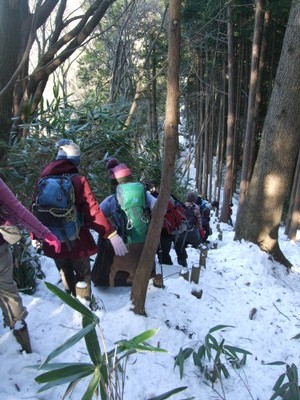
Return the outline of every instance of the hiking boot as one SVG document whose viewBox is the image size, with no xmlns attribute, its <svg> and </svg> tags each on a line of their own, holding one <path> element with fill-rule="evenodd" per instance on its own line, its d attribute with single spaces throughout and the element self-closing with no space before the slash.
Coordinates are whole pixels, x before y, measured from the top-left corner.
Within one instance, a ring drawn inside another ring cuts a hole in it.
<svg viewBox="0 0 300 400">
<path fill-rule="evenodd" d="M 32 352 L 29 335 L 27 325 L 25 321 L 21 320 L 16 323 L 14 329 L 13 328 L 13 333 L 18 343 L 21 345 L 22 351 L 24 351 L 27 353 L 32 353 Z"/>
<path fill-rule="evenodd" d="M 183 260 L 178 260 L 178 264 L 182 266 L 183 267 L 187 267 L 187 262 L 184 258 Z"/>
</svg>

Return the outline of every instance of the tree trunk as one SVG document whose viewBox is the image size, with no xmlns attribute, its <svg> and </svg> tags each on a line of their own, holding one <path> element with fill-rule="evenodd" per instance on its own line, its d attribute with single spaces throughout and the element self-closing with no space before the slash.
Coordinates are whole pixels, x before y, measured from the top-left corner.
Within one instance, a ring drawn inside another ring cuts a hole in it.
<svg viewBox="0 0 300 400">
<path fill-rule="evenodd" d="M 293 185 L 290 200 L 288 215 L 286 222 L 285 234 L 288 235 L 289 239 L 295 241 L 297 237 L 297 233 L 298 227 L 300 223 L 300 149 L 299 151 L 297 165 L 295 171 Z"/>
<path fill-rule="evenodd" d="M 243 202 L 247 193 L 248 188 L 250 179 L 250 173 L 251 169 L 250 160 L 251 162 L 252 138 L 254 133 L 253 129 L 254 123 L 254 114 L 256 97 L 256 93 L 258 74 L 259 47 L 261 27 L 261 23 L 262 7 L 261 0 L 256 0 L 255 22 L 254 27 L 254 34 L 252 48 L 251 68 L 250 75 L 249 93 L 248 100 L 247 120 L 244 144 L 243 158 L 240 187 L 239 202 Z"/>
<path fill-rule="evenodd" d="M 225 177 L 224 188 L 223 201 L 221 210 L 220 221 L 227 223 L 228 219 L 228 208 L 231 201 L 232 192 L 233 172 L 233 151 L 235 115 L 234 114 L 234 70 L 233 66 L 234 62 L 233 41 L 233 35 L 232 16 L 231 5 L 228 5 L 227 9 L 228 11 L 228 39 L 227 37 L 228 43 L 228 104 L 227 127 L 227 134 L 226 157 L 226 173 Z"/>
<path fill-rule="evenodd" d="M 282 51 L 271 97 L 264 125 L 261 144 L 247 196 L 244 202 L 240 204 L 236 227 L 235 240 L 243 239 L 255 243 L 263 250 L 273 255 L 275 260 L 280 262 L 288 268 L 292 265 L 285 257 L 279 248 L 278 239 L 278 231 L 281 219 L 286 194 L 291 186 L 299 149 L 300 137 L 300 100 L 298 84 L 300 77 L 299 61 L 300 57 L 300 4 L 298 0 L 293 0 L 283 43 Z"/>
<path fill-rule="evenodd" d="M 0 92 L 6 86 L 10 79 L 12 72 L 16 70 L 18 61 L 19 51 L 21 40 L 21 31 L 22 13 L 25 1 L 22 8 L 16 1 L 0 1 L 0 52 L 1 56 L 0 69 Z M 0 98 L 0 141 L 4 143 L 8 142 L 11 123 L 13 100 L 13 86 L 12 85 Z M 4 146 L 1 146 L 0 155 L 0 159 L 3 159 L 5 155 L 5 150 Z"/>
<path fill-rule="evenodd" d="M 35 112 L 42 97 L 45 86 L 50 75 L 66 60 L 77 50 L 83 45 L 85 41 L 94 30 L 110 5 L 117 0 L 95 0 L 73 29 L 65 32 L 63 22 L 58 26 L 49 41 L 49 47 L 47 52 L 43 54 L 37 65 L 30 76 L 22 84 L 22 91 L 16 90 L 15 95 L 14 114 L 12 114 L 13 99 L 11 93 L 11 88 L 15 82 L 18 76 L 24 76 L 24 74 L 34 36 L 38 27 L 42 25 L 52 13 L 53 9 L 59 0 L 47 0 L 37 6 L 25 51 L 23 45 L 21 46 L 20 30 L 21 24 L 28 16 L 28 1 L 23 0 L 22 2 L 8 1 L 0 2 L 1 59 L 9 60 L 9 62 L 1 63 L 0 74 L 0 113 L 4 115 L 8 113 L 5 124 L 11 125 L 10 118 L 13 116 L 21 119 L 22 122 L 26 122 L 27 115 Z M 8 142 L 10 132 L 6 128 L 0 132 L 4 137 L 5 142 Z M 18 58 L 23 61 L 18 65 L 17 60 Z M 13 9 L 14 4 L 19 5 Z M 63 33 L 62 37 L 59 36 Z"/>
<path fill-rule="evenodd" d="M 262 92 L 263 76 L 265 69 L 266 56 L 267 42 L 267 32 L 269 28 L 270 15 L 270 11 L 266 10 L 264 17 L 262 36 L 260 52 L 258 74 L 258 78 L 257 85 L 255 106 L 254 115 L 254 125 L 253 129 L 254 135 L 253 151 L 250 153 L 256 157 L 257 149 L 258 145 L 257 144 L 258 138 L 262 129 L 262 124 L 259 119 L 261 104 L 262 96 Z M 252 175 L 255 162 L 255 159 L 250 161 L 251 169 L 251 177 Z"/>
<path fill-rule="evenodd" d="M 145 244 L 135 276 L 131 293 L 131 299 L 133 303 L 135 313 L 145 315 L 145 307 L 146 295 L 149 279 L 159 242 L 163 219 L 169 198 L 170 198 L 173 175 L 178 142 L 178 109 L 179 87 L 180 42 L 180 0 L 170 0 L 169 31 L 168 68 L 167 96 L 166 103 L 165 136 L 163 165 L 161 185 L 161 189 L 154 208 Z"/>
</svg>

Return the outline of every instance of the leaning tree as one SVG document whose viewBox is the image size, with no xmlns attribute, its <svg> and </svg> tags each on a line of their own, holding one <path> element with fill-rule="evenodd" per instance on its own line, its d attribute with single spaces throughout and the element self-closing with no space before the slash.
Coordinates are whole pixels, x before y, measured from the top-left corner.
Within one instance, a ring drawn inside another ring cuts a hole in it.
<svg viewBox="0 0 300 400">
<path fill-rule="evenodd" d="M 131 293 L 131 297 L 134 307 L 134 312 L 138 314 L 145 314 L 145 304 L 147 289 L 151 271 L 159 243 L 160 234 L 163 222 L 163 218 L 171 192 L 172 181 L 174 172 L 175 158 L 178 147 L 178 100 L 180 95 L 179 86 L 180 45 L 180 0 L 170 0 L 169 5 L 169 36 L 168 59 L 167 94 L 164 140 L 164 151 L 163 166 L 161 184 L 161 189 L 151 217 L 151 221 L 148 232 L 145 245 L 136 271 Z"/>
<path fill-rule="evenodd" d="M 80 48 L 84 45 L 99 23 L 107 10 L 116 0 L 97 0 L 91 1 L 83 13 L 68 15 L 67 0 L 41 0 L 36 2 L 35 9 L 31 14 L 28 0 L 21 0 L 17 2 L 13 0 L 0 1 L 0 45 L 1 55 L 0 78 L 0 143 L 8 143 L 11 133 L 12 117 L 14 122 L 13 129 L 17 135 L 19 123 L 27 122 L 27 118 L 37 110 L 50 75 L 55 71 Z M 29 73 L 29 63 L 32 47 L 39 28 L 49 20 L 52 15 L 54 16 L 54 24 L 51 32 L 47 40 L 47 46 L 44 52 L 38 60 L 32 71 Z M 0 160 L 5 155 L 5 151 L 0 146 Z"/>
<path fill-rule="evenodd" d="M 271 254 L 275 259 L 290 269 L 291 265 L 282 252 L 278 243 L 278 232 L 281 220 L 284 202 L 291 188 L 292 180 L 300 145 L 300 98 L 299 93 L 300 71 L 299 65 L 300 53 L 300 4 L 299 0 L 293 0 L 285 35 L 280 59 L 265 121 L 258 155 L 246 198 L 239 204 L 235 228 L 235 240 L 244 239 L 255 243 L 263 250 Z"/>
</svg>

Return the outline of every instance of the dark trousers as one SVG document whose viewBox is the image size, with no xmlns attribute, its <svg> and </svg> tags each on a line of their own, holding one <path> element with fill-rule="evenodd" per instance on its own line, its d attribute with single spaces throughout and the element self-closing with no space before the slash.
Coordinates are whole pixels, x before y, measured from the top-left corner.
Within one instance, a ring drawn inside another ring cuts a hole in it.
<svg viewBox="0 0 300 400">
<path fill-rule="evenodd" d="M 167 234 L 166 232 L 162 231 L 160 239 L 160 243 L 159 248 L 157 253 L 159 262 L 161 264 L 173 265 L 173 263 L 170 254 L 169 254 L 171 249 L 172 243 L 174 240 L 174 236 L 172 235 Z"/>
<path fill-rule="evenodd" d="M 200 245 L 201 241 L 201 239 L 200 234 L 198 229 L 194 229 L 194 230 L 184 232 L 179 236 L 177 241 L 175 243 L 175 249 L 177 256 L 178 260 L 178 264 L 185 266 L 186 264 L 187 257 L 186 246 L 189 244 L 196 248 Z"/>
<path fill-rule="evenodd" d="M 91 272 L 89 256 L 85 258 L 75 259 L 64 258 L 66 259 L 54 259 L 55 263 L 61 275 L 62 281 L 64 288 L 67 292 L 71 292 L 76 297 L 76 292 L 75 288 L 78 281 L 85 281 L 88 285 L 89 289 L 91 285 Z"/>
</svg>

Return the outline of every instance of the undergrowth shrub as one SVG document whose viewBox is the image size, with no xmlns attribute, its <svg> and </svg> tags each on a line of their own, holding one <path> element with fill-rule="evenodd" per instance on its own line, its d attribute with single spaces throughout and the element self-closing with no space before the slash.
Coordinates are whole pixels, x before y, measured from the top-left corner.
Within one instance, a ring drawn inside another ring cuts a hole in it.
<svg viewBox="0 0 300 400">
<path fill-rule="evenodd" d="M 41 364 L 34 366 L 40 371 L 46 371 L 35 378 L 36 382 L 43 385 L 38 392 L 46 391 L 56 386 L 68 385 L 63 397 L 64 399 L 73 393 L 78 383 L 90 376 L 90 380 L 83 396 L 81 400 L 92 400 L 92 398 L 104 400 L 122 400 L 124 395 L 126 368 L 127 363 L 130 356 L 139 352 L 165 352 L 167 351 L 158 347 L 154 347 L 146 342 L 158 331 L 153 328 L 136 336 L 129 340 L 121 340 L 117 342 L 112 350 L 106 350 L 106 344 L 99 325 L 99 319 L 96 315 L 77 299 L 46 281 L 46 287 L 69 306 L 82 315 L 82 329 L 68 339 L 61 345 L 51 352 Z M 59 363 L 51 361 L 58 356 L 84 338 L 90 362 L 81 363 L 67 362 Z M 179 387 L 161 395 L 155 397 L 150 400 L 163 400 L 168 398 L 177 393 L 186 389 L 186 387 Z M 98 339 L 97 331 L 99 331 L 102 344 L 101 346 Z"/>
</svg>

